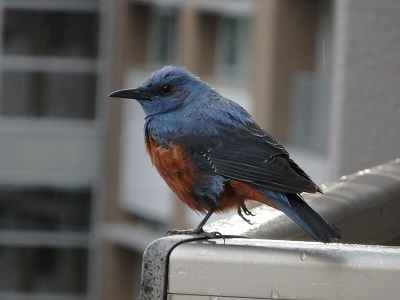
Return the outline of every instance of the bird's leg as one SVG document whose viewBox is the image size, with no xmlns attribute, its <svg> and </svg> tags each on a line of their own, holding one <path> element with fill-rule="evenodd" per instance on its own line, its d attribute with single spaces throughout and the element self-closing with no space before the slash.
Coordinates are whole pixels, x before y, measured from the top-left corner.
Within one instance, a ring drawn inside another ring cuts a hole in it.
<svg viewBox="0 0 400 300">
<path fill-rule="evenodd" d="M 255 216 L 255 214 L 254 214 L 246 207 L 245 203 L 242 203 L 238 210 L 238 214 L 244 221 L 250 225 L 251 225 L 255 224 L 253 223 L 243 215 L 242 210 L 246 216 Z"/>
<path fill-rule="evenodd" d="M 200 222 L 193 230 L 194 234 L 204 232 L 203 227 L 209 219 L 215 210 L 215 208 L 213 208 L 209 210 L 205 216 Z"/>
<path fill-rule="evenodd" d="M 211 238 L 220 237 L 223 235 L 219 232 L 206 232 L 202 229 L 208 220 L 214 212 L 216 208 L 217 207 L 212 207 L 207 213 L 197 226 L 192 229 L 184 230 L 169 230 L 166 235 L 180 235 L 184 234 L 193 235 L 199 235 Z"/>
</svg>

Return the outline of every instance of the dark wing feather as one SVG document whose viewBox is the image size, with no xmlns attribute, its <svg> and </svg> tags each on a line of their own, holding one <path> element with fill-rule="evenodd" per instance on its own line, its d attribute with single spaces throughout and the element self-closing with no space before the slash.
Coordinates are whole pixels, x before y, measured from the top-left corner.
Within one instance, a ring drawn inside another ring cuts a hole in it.
<svg viewBox="0 0 400 300">
<path fill-rule="evenodd" d="M 227 124 L 218 124 L 215 131 L 219 134 L 211 134 L 208 136 L 206 132 L 203 135 L 190 138 L 184 138 L 183 143 L 188 146 L 196 165 L 204 172 L 216 174 L 226 177 L 247 182 L 267 188 L 276 191 L 287 193 L 315 192 L 319 189 L 306 173 L 290 158 L 286 150 L 274 139 L 266 132 L 254 122 L 241 122 L 237 124 L 233 122 Z"/>
</svg>

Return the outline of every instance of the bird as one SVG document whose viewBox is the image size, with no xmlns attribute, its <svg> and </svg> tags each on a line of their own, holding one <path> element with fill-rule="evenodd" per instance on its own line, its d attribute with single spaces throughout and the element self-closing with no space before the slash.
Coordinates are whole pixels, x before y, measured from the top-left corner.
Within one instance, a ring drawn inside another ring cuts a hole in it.
<svg viewBox="0 0 400 300">
<path fill-rule="evenodd" d="M 161 176 L 177 197 L 191 209 L 205 215 L 198 225 L 189 230 L 170 230 L 170 234 L 188 234 L 212 237 L 219 233 L 206 233 L 203 228 L 213 213 L 222 213 L 235 209 L 245 222 L 250 223 L 249 216 L 253 215 L 246 205 L 246 200 L 253 200 L 280 210 L 295 222 L 313 239 L 327 244 L 341 237 L 340 230 L 331 224 L 308 205 L 304 200 L 302 193 L 322 193 L 321 189 L 312 180 L 290 157 L 286 149 L 264 129 L 256 123 L 251 115 L 241 106 L 235 102 L 222 96 L 208 84 L 182 66 L 166 66 L 153 72 L 136 88 L 121 89 L 110 93 L 109 97 L 134 99 L 138 101 L 145 113 L 144 135 L 146 151 Z"/>
</svg>

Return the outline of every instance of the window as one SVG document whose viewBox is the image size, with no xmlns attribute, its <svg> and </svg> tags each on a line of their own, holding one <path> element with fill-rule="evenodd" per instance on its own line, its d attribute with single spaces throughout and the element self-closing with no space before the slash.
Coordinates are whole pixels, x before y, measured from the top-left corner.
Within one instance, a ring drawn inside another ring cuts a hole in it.
<svg viewBox="0 0 400 300">
<path fill-rule="evenodd" d="M 93 58 L 97 56 L 97 50 L 98 18 L 96 13 L 40 11 L 9 9 L 4 13 L 3 46 L 3 54 L 28 55 L 57 56 Z"/>
<path fill-rule="evenodd" d="M 47 293 L 84 294 L 86 287 L 87 251 L 83 249 L 20 247 L 6 247 L 0 246 L 0 298 L 3 293 L 12 294 L 42 294 Z"/>
<path fill-rule="evenodd" d="M 223 77 L 240 79 L 242 80 L 247 78 L 249 74 L 249 67 L 250 63 L 249 56 L 249 52 L 251 43 L 250 36 L 250 19 L 247 17 L 241 17 L 221 16 L 219 26 L 217 37 L 217 72 Z"/>
<path fill-rule="evenodd" d="M 95 116 L 95 104 L 96 76 L 97 68 L 96 63 L 98 43 L 98 13 L 94 11 L 75 11 L 31 10 L 10 8 L 4 10 L 4 21 L 2 35 L 2 60 L 0 64 L 1 79 L 0 84 L 0 115 L 10 117 L 81 119 L 93 120 Z"/>
<path fill-rule="evenodd" d="M 80 295 L 86 291 L 86 280 L 88 265 L 88 235 L 90 227 L 89 221 L 91 197 L 91 192 L 89 188 L 71 189 L 48 187 L 29 187 L 1 186 L 0 192 L 0 299 L 4 293 L 11 293 L 17 295 L 25 294 L 54 293 L 64 293 Z"/>
<path fill-rule="evenodd" d="M 96 76 L 93 74 L 79 74 L 63 73 L 41 72 L 22 72 L 8 71 L 3 73 L 1 81 L 1 98 L 3 102 L 1 106 L 1 115 L 8 116 L 43 117 L 60 118 L 93 119 L 95 115 L 95 98 Z"/>
<path fill-rule="evenodd" d="M 150 52 L 150 63 L 160 65 L 172 64 L 175 60 L 174 53 L 175 55 L 176 33 L 176 12 L 172 8 L 156 7 L 152 10 L 151 29 L 151 37 L 150 41 L 151 45 L 149 46 Z"/>
<path fill-rule="evenodd" d="M 73 189 L 42 187 L 26 187 L 4 186 L 0 188 L 0 226 L 1 230 L 33 230 L 87 232 L 89 229 L 90 201 L 91 195 L 89 188 L 81 189 Z"/>
</svg>

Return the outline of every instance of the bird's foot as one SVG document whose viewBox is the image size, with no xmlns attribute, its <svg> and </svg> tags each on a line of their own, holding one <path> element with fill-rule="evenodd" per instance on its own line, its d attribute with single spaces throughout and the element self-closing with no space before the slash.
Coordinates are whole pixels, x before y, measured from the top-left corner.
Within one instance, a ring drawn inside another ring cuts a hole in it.
<svg viewBox="0 0 400 300">
<path fill-rule="evenodd" d="M 243 213 L 247 216 L 255 216 L 255 214 L 254 214 L 246 207 L 244 203 L 239 207 L 238 212 L 238 214 L 244 221 L 250 225 L 254 225 L 254 223 L 253 223 L 243 215 Z"/>
<path fill-rule="evenodd" d="M 223 235 L 219 232 L 206 232 L 202 229 L 198 229 L 194 228 L 195 229 L 179 230 L 175 230 L 175 229 L 167 231 L 167 235 L 195 235 L 202 236 L 208 238 L 223 238 Z"/>
</svg>

